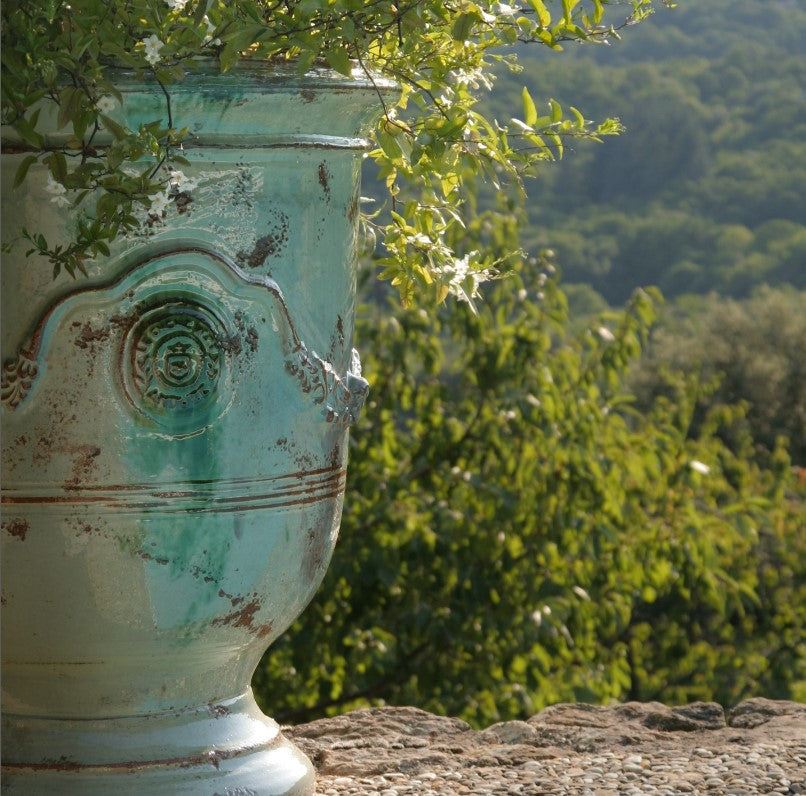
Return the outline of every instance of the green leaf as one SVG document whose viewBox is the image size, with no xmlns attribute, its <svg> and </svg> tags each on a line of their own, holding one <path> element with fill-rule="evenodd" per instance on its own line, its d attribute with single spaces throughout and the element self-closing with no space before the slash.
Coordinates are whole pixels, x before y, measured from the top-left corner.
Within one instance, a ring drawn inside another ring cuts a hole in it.
<svg viewBox="0 0 806 796">
<path fill-rule="evenodd" d="M 115 170 L 121 165 L 124 159 L 123 153 L 118 149 L 114 148 L 110 148 L 107 153 L 107 165 L 110 170 Z"/>
<path fill-rule="evenodd" d="M 230 33 L 221 36 L 222 40 L 228 48 L 239 54 L 261 38 L 261 34 L 265 34 L 267 30 L 266 25 L 262 23 L 254 24 L 246 24 L 242 22 L 237 25 L 233 26 Z"/>
<path fill-rule="evenodd" d="M 526 87 L 524 86 L 522 90 L 522 98 L 524 110 L 524 120 L 527 125 L 534 126 L 538 117 L 535 104 Z"/>
<path fill-rule="evenodd" d="M 579 110 L 571 105 L 569 109 L 574 116 L 577 122 L 577 126 L 582 129 L 586 126 L 586 122 L 583 116 Z"/>
<path fill-rule="evenodd" d="M 352 65 L 347 51 L 342 48 L 335 48 L 325 52 L 324 56 L 328 64 L 335 70 L 341 74 L 348 76 L 352 76 Z"/>
<path fill-rule="evenodd" d="M 469 37 L 474 25 L 479 18 L 477 14 L 473 13 L 463 13 L 458 16 L 454 22 L 451 29 L 451 35 L 455 41 L 465 41 Z"/>
<path fill-rule="evenodd" d="M 551 23 L 551 16 L 543 0 L 529 0 L 530 5 L 536 13 L 541 26 L 546 27 Z"/>
<path fill-rule="evenodd" d="M 229 44 L 223 48 L 223 49 L 219 55 L 219 65 L 222 73 L 227 73 L 238 60 L 240 55 L 239 51 L 234 47 Z"/>
<path fill-rule="evenodd" d="M 65 155 L 59 151 L 54 151 L 47 156 L 44 160 L 48 165 L 55 181 L 63 184 L 67 179 L 68 173 Z"/>
<path fill-rule="evenodd" d="M 35 123 L 23 117 L 19 117 L 13 124 L 13 128 L 18 134 L 23 142 L 36 149 L 41 149 L 44 144 L 44 139 L 34 128 Z"/>
<path fill-rule="evenodd" d="M 30 167 L 39 160 L 37 155 L 27 155 L 21 162 L 17 169 L 12 187 L 16 188 L 23 183 Z"/>
<path fill-rule="evenodd" d="M 99 118 L 104 128 L 108 130 L 118 141 L 123 140 L 129 135 L 125 128 L 106 114 L 99 114 Z"/>
<path fill-rule="evenodd" d="M 356 29 L 355 24 L 352 18 L 347 16 L 342 19 L 341 25 L 343 38 L 347 41 L 351 41 L 355 36 Z"/>
<path fill-rule="evenodd" d="M 74 148 L 80 148 L 80 143 L 83 139 L 87 129 L 95 120 L 95 115 L 88 107 L 86 102 L 82 102 L 80 106 L 72 120 L 72 123 L 75 137 L 79 142 L 79 146 Z"/>
<path fill-rule="evenodd" d="M 67 86 L 61 91 L 59 97 L 59 109 L 57 117 L 57 125 L 59 129 L 65 127 L 75 116 L 80 108 L 82 96 L 81 90 L 71 86 Z"/>
</svg>

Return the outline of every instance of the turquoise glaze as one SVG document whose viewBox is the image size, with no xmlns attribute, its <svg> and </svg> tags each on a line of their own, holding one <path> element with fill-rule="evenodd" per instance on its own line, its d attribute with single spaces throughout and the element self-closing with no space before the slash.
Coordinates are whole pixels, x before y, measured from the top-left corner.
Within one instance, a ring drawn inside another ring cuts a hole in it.
<svg viewBox="0 0 806 796">
<path fill-rule="evenodd" d="M 348 426 L 357 419 L 367 388 L 353 344 L 358 181 L 366 127 L 381 110 L 377 84 L 321 71 L 304 76 L 266 66 L 248 66 L 223 77 L 198 74 L 172 89 L 173 122 L 190 128 L 185 154 L 191 162 L 162 216 L 143 214 L 140 230 L 117 242 L 110 258 L 90 264 L 88 280 L 51 279 L 46 264 L 25 258 L 21 240 L 2 261 L 3 382 L 2 593 L 3 792 L 17 794 L 311 794 L 313 767 L 255 706 L 248 684 L 263 650 L 302 612 L 324 575 L 336 540 L 344 492 Z M 53 240 L 69 231 L 76 218 L 49 200 L 44 170 L 32 170 L 24 188 L 4 197 L 2 222 L 6 236 L 25 225 Z M 165 114 L 160 91 L 122 74 L 118 120 L 132 125 Z M 3 154 L 3 184 L 9 185 L 22 154 Z"/>
</svg>

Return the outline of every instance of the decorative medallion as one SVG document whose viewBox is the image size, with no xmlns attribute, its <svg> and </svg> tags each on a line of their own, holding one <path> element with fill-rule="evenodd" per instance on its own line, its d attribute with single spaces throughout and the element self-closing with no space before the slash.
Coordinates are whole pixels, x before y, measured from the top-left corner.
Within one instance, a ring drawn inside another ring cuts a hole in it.
<svg viewBox="0 0 806 796">
<path fill-rule="evenodd" d="M 144 312 L 129 330 L 124 340 L 121 361 L 124 387 L 129 400 L 143 414 L 176 434 L 187 434 L 201 429 L 211 422 L 213 409 L 218 400 L 226 364 L 226 342 L 229 338 L 222 322 L 210 309 L 196 303 L 180 299 L 166 301 Z"/>
<path fill-rule="evenodd" d="M 109 320 L 118 328 L 129 323 L 120 350 L 120 384 L 132 407 L 173 436 L 188 436 L 203 430 L 231 404 L 233 398 L 229 364 L 232 356 L 240 354 L 244 342 L 252 354 L 257 350 L 257 333 L 236 314 L 228 323 L 226 314 L 212 309 L 194 292 L 152 294 L 148 306 L 133 303 L 134 290 L 128 290 L 126 312 Z M 327 422 L 351 425 L 357 422 L 370 387 L 362 374 L 358 352 L 353 349 L 348 372 L 340 374 L 331 363 L 308 348 L 298 335 L 280 286 L 271 277 L 253 274 L 205 249 L 197 252 L 230 271 L 242 282 L 268 292 L 273 302 L 272 327 L 280 336 L 286 371 L 295 378 L 302 393 L 322 408 L 322 415 Z M 55 323 L 84 293 L 97 293 L 100 288 L 80 289 L 56 301 L 41 317 L 32 337 L 14 359 L 3 363 L 0 400 L 5 410 L 14 410 L 27 400 L 43 371 L 40 348 L 48 323 Z M 146 265 L 153 269 L 155 261 L 188 256 L 188 250 L 168 251 L 131 268 L 131 275 Z M 118 280 L 105 286 L 113 296 Z M 221 288 L 220 284 L 206 295 L 215 296 Z M 134 306 L 136 315 L 132 318 L 128 309 Z"/>
</svg>

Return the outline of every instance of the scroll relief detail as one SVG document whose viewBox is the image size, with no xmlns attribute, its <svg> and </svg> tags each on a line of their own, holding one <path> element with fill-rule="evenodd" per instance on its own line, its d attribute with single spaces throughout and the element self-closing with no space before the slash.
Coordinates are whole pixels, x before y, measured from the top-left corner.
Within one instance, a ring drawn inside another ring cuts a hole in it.
<svg viewBox="0 0 806 796">
<path fill-rule="evenodd" d="M 2 380 L 0 386 L 0 399 L 5 407 L 12 409 L 16 409 L 30 391 L 39 372 L 39 366 L 36 360 L 28 351 L 23 350 L 18 353 L 16 358 L 4 364 L 2 372 Z"/>
<path fill-rule="evenodd" d="M 325 418 L 329 422 L 337 422 L 349 425 L 358 422 L 369 388 L 369 383 L 362 376 L 360 360 L 357 350 L 353 348 L 350 368 L 343 378 L 338 375 L 332 365 L 313 352 L 309 352 L 302 341 L 297 341 L 293 350 L 286 358 L 286 369 L 297 378 L 304 393 L 313 395 L 315 403 L 324 405 Z"/>
</svg>

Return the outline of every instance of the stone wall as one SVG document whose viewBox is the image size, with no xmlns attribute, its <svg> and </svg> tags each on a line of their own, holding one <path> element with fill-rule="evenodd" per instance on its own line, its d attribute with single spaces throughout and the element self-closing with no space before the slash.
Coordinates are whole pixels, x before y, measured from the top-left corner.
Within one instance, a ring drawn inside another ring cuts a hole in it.
<svg viewBox="0 0 806 796">
<path fill-rule="evenodd" d="M 317 793 L 326 796 L 349 794 L 380 794 L 384 796 L 408 796 L 412 794 L 466 794 L 470 796 L 497 796 L 505 794 L 565 794 L 582 796 L 706 794 L 710 796 L 748 796 L 752 794 L 806 794 L 806 705 L 758 698 L 743 702 L 727 714 L 715 703 L 700 703 L 670 708 L 658 703 L 629 703 L 605 708 L 581 704 L 552 706 L 526 721 L 507 721 L 477 732 L 460 719 L 439 717 L 414 708 L 379 708 L 357 711 L 284 730 L 312 759 L 318 773 Z"/>
</svg>

